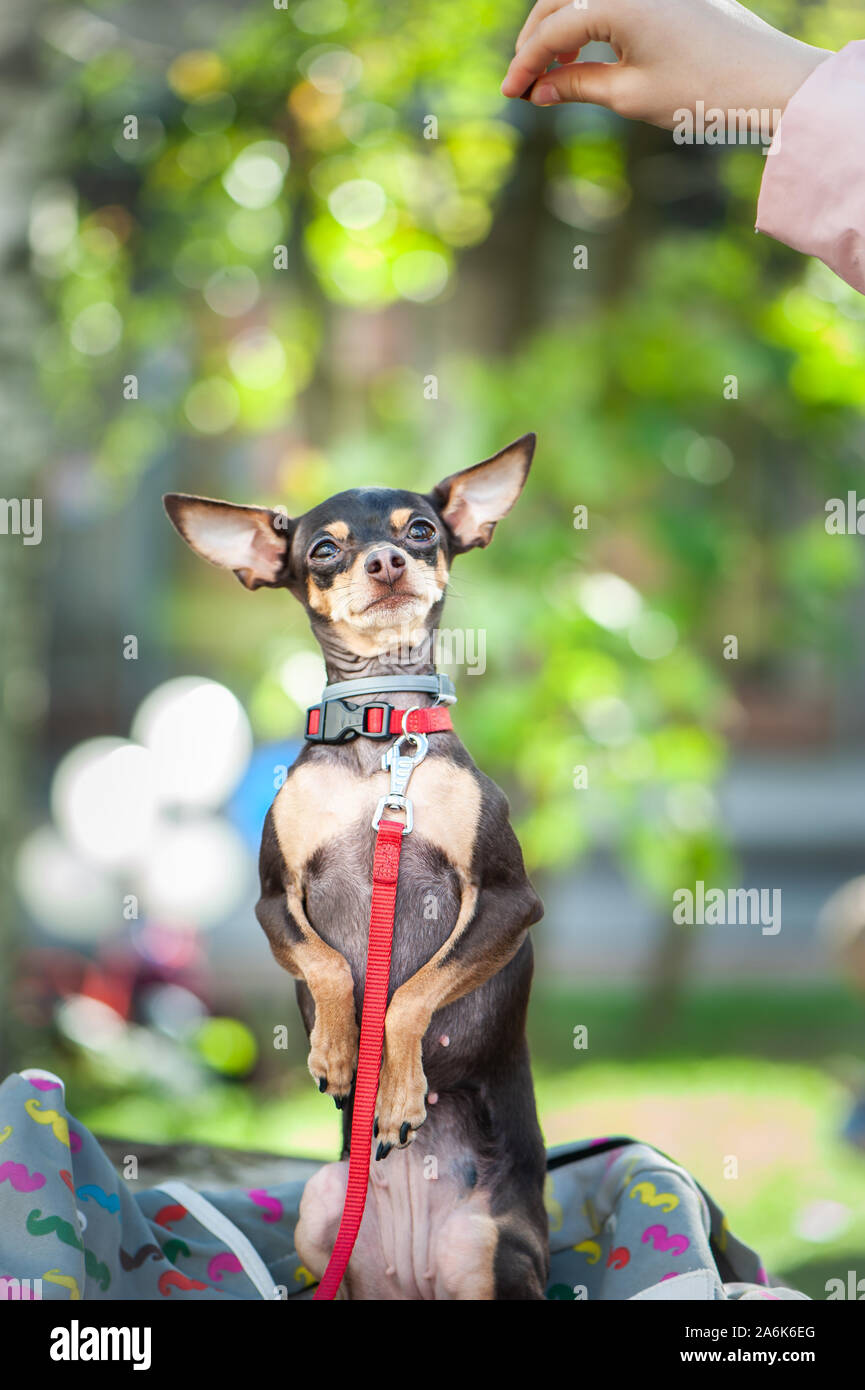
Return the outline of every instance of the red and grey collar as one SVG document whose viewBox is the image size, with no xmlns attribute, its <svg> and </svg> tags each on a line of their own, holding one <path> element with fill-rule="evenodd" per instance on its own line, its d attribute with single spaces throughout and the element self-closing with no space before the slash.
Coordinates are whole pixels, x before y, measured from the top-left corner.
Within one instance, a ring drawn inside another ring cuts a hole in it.
<svg viewBox="0 0 865 1390">
<path fill-rule="evenodd" d="M 360 736 L 382 740 L 401 733 L 426 733 L 452 730 L 450 712 L 446 706 L 457 701 L 453 681 L 444 673 L 423 676 L 372 677 L 335 683 L 325 687 L 321 702 L 307 709 L 305 737 L 308 742 L 334 744 L 346 742 Z M 436 703 L 432 706 L 408 710 L 395 708 L 385 700 L 359 705 L 347 697 L 384 694 L 391 692 L 418 692 L 436 695 Z"/>
</svg>

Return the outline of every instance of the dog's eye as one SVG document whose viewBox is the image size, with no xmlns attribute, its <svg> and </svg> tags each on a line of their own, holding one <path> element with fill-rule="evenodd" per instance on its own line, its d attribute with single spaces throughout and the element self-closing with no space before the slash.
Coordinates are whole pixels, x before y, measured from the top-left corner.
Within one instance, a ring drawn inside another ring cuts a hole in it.
<svg viewBox="0 0 865 1390">
<path fill-rule="evenodd" d="M 316 543 L 311 549 L 309 553 L 309 558 L 313 560 L 322 561 L 326 561 L 334 558 L 339 552 L 339 548 L 333 540 L 324 539 Z"/>
<path fill-rule="evenodd" d="M 435 538 L 436 534 L 436 530 L 433 524 L 427 520 L 419 518 L 411 522 L 408 530 L 407 535 L 410 540 L 421 542 L 428 542 Z"/>
</svg>

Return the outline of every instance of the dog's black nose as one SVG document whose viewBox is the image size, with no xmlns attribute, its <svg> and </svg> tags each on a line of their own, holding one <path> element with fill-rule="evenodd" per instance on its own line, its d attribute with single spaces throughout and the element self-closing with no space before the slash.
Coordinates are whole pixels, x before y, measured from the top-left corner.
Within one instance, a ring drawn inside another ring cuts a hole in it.
<svg viewBox="0 0 865 1390">
<path fill-rule="evenodd" d="M 388 547 L 372 551 L 365 561 L 365 570 L 373 578 L 384 583 L 393 584 L 400 578 L 404 571 L 406 562 L 406 557 L 402 552 L 394 548 Z"/>
</svg>

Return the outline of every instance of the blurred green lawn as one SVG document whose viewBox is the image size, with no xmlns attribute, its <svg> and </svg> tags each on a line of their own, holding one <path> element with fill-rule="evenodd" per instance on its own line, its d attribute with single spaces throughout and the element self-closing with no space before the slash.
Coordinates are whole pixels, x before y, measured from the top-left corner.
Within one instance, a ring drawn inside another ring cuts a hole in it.
<svg viewBox="0 0 865 1390">
<path fill-rule="evenodd" d="M 664 1036 L 649 1035 L 641 1043 L 639 1001 L 618 991 L 576 997 L 572 991 L 536 990 L 530 1023 L 538 1105 L 548 1145 L 621 1133 L 650 1142 L 688 1168 L 726 1210 L 733 1232 L 758 1249 L 770 1271 L 815 1297 L 824 1297 L 827 1278 L 846 1278 L 849 1268 L 865 1277 L 865 1158 L 839 1137 L 851 1100 L 835 1073 L 838 1056 L 861 1055 L 863 1020 L 860 1004 L 838 989 L 696 991 L 677 1009 Z M 154 1091 L 101 1093 L 85 1076 L 69 1088 L 72 1108 L 97 1133 L 150 1142 L 187 1140 L 305 1156 L 334 1158 L 339 1146 L 339 1115 L 313 1089 L 299 1056 L 292 1052 L 288 1072 L 263 1053 L 265 1076 L 253 1085 L 215 1080 L 180 1103 Z M 847 1209 L 844 1227 L 815 1243 L 796 1230 L 803 1211 L 818 1202 L 837 1202 Z M 573 1049 L 574 1026 L 588 1026 L 588 1050 Z M 729 1177 L 730 1157 L 737 1161 L 738 1177 Z"/>
</svg>

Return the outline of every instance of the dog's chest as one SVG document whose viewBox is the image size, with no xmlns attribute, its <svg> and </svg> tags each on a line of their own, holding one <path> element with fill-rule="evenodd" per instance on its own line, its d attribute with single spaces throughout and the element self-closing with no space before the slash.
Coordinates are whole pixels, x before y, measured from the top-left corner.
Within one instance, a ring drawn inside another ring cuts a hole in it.
<svg viewBox="0 0 865 1390">
<path fill-rule="evenodd" d="M 371 822 L 379 801 L 389 788 L 389 774 L 379 769 L 362 776 L 344 766 L 305 762 L 292 771 L 273 804 L 273 821 L 286 872 L 297 883 L 302 883 L 311 863 L 320 852 L 350 842 L 361 856 L 371 856 L 375 837 Z M 468 770 L 443 757 L 429 757 L 413 771 L 407 793 L 414 807 L 414 831 L 406 839 L 422 840 L 442 853 L 464 881 L 469 879 L 480 814 L 481 796 L 477 781 Z"/>
</svg>

